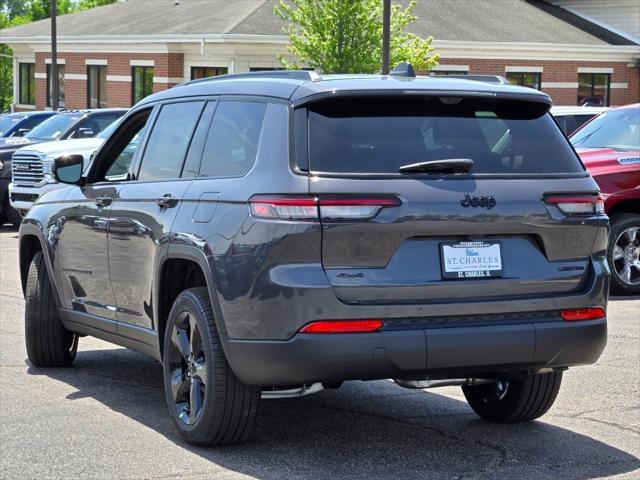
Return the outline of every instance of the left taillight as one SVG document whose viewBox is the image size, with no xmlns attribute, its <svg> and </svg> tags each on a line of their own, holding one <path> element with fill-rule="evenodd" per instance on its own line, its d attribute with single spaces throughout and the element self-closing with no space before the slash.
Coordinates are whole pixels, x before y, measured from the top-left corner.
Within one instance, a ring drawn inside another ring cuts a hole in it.
<svg viewBox="0 0 640 480">
<path fill-rule="evenodd" d="M 260 195 L 252 197 L 249 201 L 251 213 L 255 218 L 269 219 L 315 221 L 322 219 L 335 220 L 367 220 L 376 216 L 383 208 L 400 206 L 401 202 L 397 196 L 340 196 L 334 195 L 312 196 L 266 196 Z"/>
<path fill-rule="evenodd" d="M 593 215 L 604 214 L 604 202 L 603 198 L 597 195 L 552 195 L 545 197 L 544 202 L 548 205 L 556 206 L 564 214 L 569 216 L 580 215 Z"/>
</svg>

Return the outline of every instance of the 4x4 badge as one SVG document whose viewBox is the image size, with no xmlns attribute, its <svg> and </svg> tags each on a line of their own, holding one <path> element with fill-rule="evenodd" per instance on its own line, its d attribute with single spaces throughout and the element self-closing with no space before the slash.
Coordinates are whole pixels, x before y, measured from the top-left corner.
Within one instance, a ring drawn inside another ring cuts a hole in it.
<svg viewBox="0 0 640 480">
<path fill-rule="evenodd" d="M 483 207 L 489 209 L 489 210 L 496 206 L 496 199 L 492 196 L 476 196 L 472 197 L 466 193 L 464 199 L 460 200 L 460 204 L 465 208 L 472 207 Z"/>
</svg>

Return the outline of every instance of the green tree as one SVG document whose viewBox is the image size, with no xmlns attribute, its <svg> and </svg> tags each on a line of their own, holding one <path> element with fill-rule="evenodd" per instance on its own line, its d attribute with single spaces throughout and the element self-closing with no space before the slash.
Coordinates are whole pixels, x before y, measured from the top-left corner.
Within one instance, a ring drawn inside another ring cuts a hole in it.
<svg viewBox="0 0 640 480">
<path fill-rule="evenodd" d="M 279 0 L 274 9 L 274 13 L 289 24 L 283 29 L 290 41 L 288 49 L 301 62 L 326 73 L 374 73 L 381 70 L 382 48 L 382 28 L 383 0 Z M 407 31 L 407 27 L 418 18 L 413 13 L 417 1 L 413 0 L 404 8 L 399 5 L 392 5 L 391 22 L 390 62 L 392 66 L 404 61 L 410 61 L 416 70 L 430 70 L 438 63 L 439 55 L 431 48 L 432 37 L 423 38 Z M 289 62 L 281 55 L 279 59 L 286 68 L 299 68 L 297 64 Z"/>
</svg>

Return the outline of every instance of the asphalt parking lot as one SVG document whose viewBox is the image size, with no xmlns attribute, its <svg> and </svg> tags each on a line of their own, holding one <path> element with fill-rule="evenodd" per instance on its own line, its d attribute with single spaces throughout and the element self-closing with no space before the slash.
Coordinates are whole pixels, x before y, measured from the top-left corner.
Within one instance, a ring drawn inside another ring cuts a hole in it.
<svg viewBox="0 0 640 480">
<path fill-rule="evenodd" d="M 184 443 L 173 428 L 163 400 L 160 365 L 148 357 L 95 339 L 82 338 L 76 362 L 70 369 L 36 369 L 26 361 L 23 330 L 23 301 L 17 277 L 17 231 L 0 227 L 0 479 L 86 479 L 169 478 L 192 479 L 340 479 L 344 478 L 387 479 L 440 478 L 543 479 L 640 478 L 640 299 L 614 298 L 609 307 L 609 344 L 598 364 L 568 371 L 554 408 L 539 421 L 518 425 L 491 425 L 476 418 L 457 387 L 426 391 L 405 390 L 387 381 L 350 383 L 337 390 L 298 399 L 264 401 L 254 435 L 247 444 L 217 449 L 195 448 Z"/>
</svg>

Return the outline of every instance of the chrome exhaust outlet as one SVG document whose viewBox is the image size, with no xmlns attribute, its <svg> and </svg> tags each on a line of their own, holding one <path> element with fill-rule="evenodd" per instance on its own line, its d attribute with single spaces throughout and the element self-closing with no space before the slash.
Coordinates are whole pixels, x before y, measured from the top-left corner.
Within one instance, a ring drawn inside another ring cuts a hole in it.
<svg viewBox="0 0 640 480">
<path fill-rule="evenodd" d="M 498 381 L 495 379 L 467 378 L 461 379 L 437 379 L 431 380 L 427 379 L 419 380 L 392 379 L 395 383 L 404 388 L 415 389 L 421 389 L 442 387 L 449 386 L 467 386 L 491 383 Z"/>
<path fill-rule="evenodd" d="M 299 387 L 283 389 L 278 387 L 266 387 L 261 391 L 261 399 L 279 399 L 299 397 L 309 395 L 324 390 L 324 385 L 321 383 L 314 383 L 309 385 L 307 384 L 299 386 Z"/>
</svg>

